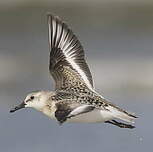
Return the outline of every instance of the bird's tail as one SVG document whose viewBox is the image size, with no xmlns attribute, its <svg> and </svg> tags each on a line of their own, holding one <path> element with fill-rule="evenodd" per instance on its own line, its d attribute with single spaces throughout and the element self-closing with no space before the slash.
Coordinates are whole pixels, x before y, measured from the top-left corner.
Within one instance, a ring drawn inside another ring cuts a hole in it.
<svg viewBox="0 0 153 152">
<path fill-rule="evenodd" d="M 114 117 L 114 118 L 119 119 L 125 121 L 129 123 L 133 123 L 134 121 L 137 117 L 136 115 L 135 117 L 135 115 L 128 112 L 115 106 L 116 107 L 112 106 L 108 106 L 110 107 L 108 108 L 112 113 Z"/>
</svg>

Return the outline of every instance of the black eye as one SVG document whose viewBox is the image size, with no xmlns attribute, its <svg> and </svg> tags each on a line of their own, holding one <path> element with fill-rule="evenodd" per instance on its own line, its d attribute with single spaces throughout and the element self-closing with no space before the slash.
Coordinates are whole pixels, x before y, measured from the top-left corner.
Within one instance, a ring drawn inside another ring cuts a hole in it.
<svg viewBox="0 0 153 152">
<path fill-rule="evenodd" d="M 30 99 L 33 100 L 34 98 L 34 96 L 31 96 Z"/>
</svg>

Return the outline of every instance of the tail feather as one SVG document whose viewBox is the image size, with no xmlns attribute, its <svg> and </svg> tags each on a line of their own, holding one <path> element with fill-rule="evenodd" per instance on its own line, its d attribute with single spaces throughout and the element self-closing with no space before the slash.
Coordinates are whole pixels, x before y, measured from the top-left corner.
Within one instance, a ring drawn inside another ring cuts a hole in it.
<svg viewBox="0 0 153 152">
<path fill-rule="evenodd" d="M 137 118 L 137 117 L 133 115 L 126 112 L 119 112 L 121 111 L 117 112 L 116 117 L 117 118 L 127 122 L 134 123 L 135 118 Z"/>
<path fill-rule="evenodd" d="M 114 117 L 114 118 L 122 120 L 126 122 L 133 123 L 135 122 L 133 121 L 137 118 L 134 114 L 128 113 L 128 112 L 117 107 L 108 106 L 110 107 L 108 108 L 112 113 Z"/>
</svg>

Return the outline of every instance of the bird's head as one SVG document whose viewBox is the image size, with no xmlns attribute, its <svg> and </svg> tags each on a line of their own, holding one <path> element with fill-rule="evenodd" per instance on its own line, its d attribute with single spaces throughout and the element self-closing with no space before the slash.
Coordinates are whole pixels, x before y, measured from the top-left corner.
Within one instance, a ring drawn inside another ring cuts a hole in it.
<svg viewBox="0 0 153 152">
<path fill-rule="evenodd" d="M 10 111 L 10 112 L 14 112 L 20 109 L 28 107 L 31 107 L 35 109 L 40 110 L 45 106 L 46 102 L 49 98 L 50 97 L 50 93 L 46 91 L 36 91 L 38 92 L 33 92 L 27 95 L 27 96 L 23 102 L 22 103 L 11 110 Z"/>
</svg>

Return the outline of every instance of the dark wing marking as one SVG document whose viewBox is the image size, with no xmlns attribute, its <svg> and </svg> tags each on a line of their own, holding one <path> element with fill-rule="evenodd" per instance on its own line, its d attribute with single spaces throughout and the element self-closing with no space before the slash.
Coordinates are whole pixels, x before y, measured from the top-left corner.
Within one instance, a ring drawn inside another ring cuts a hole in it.
<svg viewBox="0 0 153 152">
<path fill-rule="evenodd" d="M 67 117 L 68 118 L 74 117 L 81 114 L 89 112 L 95 109 L 95 107 L 91 105 L 82 105 L 76 108 L 72 111 L 71 111 Z"/>
<path fill-rule="evenodd" d="M 56 102 L 56 106 L 57 110 L 55 112 L 55 116 L 56 118 L 60 123 L 61 124 L 67 120 L 69 118 L 74 117 L 78 115 L 92 111 L 95 107 L 94 107 L 90 105 L 79 105 L 78 103 L 58 102 L 57 104 Z"/>
<path fill-rule="evenodd" d="M 55 116 L 56 118 L 59 122 L 61 124 L 66 121 L 67 117 L 71 111 L 71 108 L 67 106 L 67 105 L 62 103 L 61 105 L 61 103 L 57 103 L 56 105 L 57 109 L 55 112 Z"/>
<path fill-rule="evenodd" d="M 93 82 L 91 74 L 87 64 L 84 57 L 84 53 L 83 48 L 77 38 L 65 23 L 58 17 L 49 14 L 48 17 L 49 38 L 50 56 L 50 67 L 49 65 L 50 72 L 54 79 L 56 83 L 56 89 L 60 89 L 65 87 L 69 87 L 67 86 L 68 84 L 70 88 L 74 86 L 76 82 L 80 81 L 88 87 L 88 88 L 93 89 Z M 72 80 L 69 79 L 74 79 L 72 83 Z M 79 78 L 74 78 L 77 77 Z"/>
</svg>

